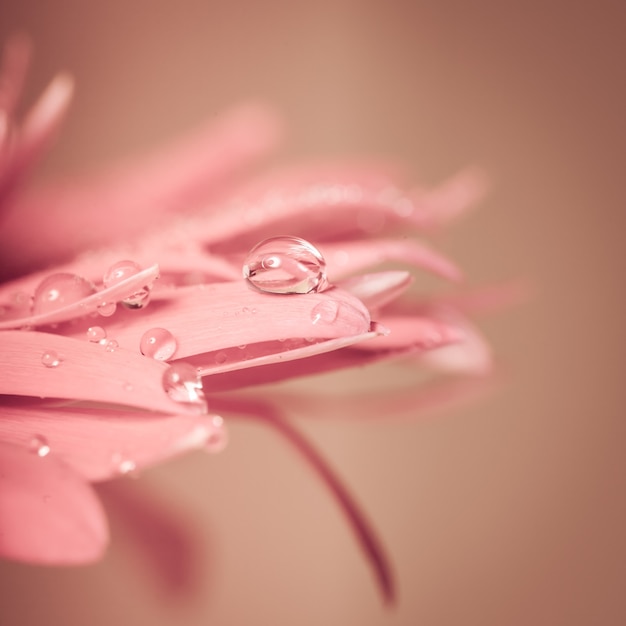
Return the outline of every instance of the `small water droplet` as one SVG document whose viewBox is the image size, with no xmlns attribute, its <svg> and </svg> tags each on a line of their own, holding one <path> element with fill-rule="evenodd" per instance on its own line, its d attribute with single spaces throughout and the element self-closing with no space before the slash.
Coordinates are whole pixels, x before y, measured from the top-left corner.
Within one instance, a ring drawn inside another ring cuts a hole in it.
<svg viewBox="0 0 626 626">
<path fill-rule="evenodd" d="M 178 346 L 175 338 L 171 332 L 163 328 L 152 328 L 143 334 L 140 341 L 140 350 L 142 354 L 157 360 L 165 361 L 171 358 L 174 354 Z"/>
<path fill-rule="evenodd" d="M 87 331 L 87 337 L 90 342 L 97 343 L 106 338 L 106 333 L 105 329 L 99 326 L 90 327 Z"/>
<path fill-rule="evenodd" d="M 202 410 L 202 412 L 206 412 L 207 406 L 205 397 L 202 386 L 202 381 L 196 369 L 188 363 L 181 362 L 173 364 L 164 372 L 162 382 L 164 390 L 172 400 L 179 403 L 198 405 Z"/>
<path fill-rule="evenodd" d="M 133 473 L 137 468 L 136 464 L 133 460 L 126 457 L 122 454 L 118 452 L 113 454 L 111 458 L 111 464 L 114 470 L 121 475 L 127 475 Z"/>
<path fill-rule="evenodd" d="M 97 292 L 96 288 L 91 282 L 79 276 L 68 273 L 58 273 L 47 277 L 38 286 L 35 291 L 33 299 L 32 311 L 34 315 L 44 314 L 64 307 L 79 301 Z"/>
<path fill-rule="evenodd" d="M 325 324 L 330 324 L 336 320 L 338 314 L 339 306 L 337 302 L 333 300 L 326 300 L 315 305 L 311 311 L 311 316 L 312 324 L 316 324 L 320 323 Z"/>
<path fill-rule="evenodd" d="M 291 236 L 284 236 L 267 239 L 259 243 L 248 253 L 243 268 L 243 276 L 253 287 L 262 292 L 280 294 L 301 294 L 317 291 L 322 291 L 327 285 L 325 270 L 326 264 L 322 255 L 312 244 L 300 238 Z"/>
<path fill-rule="evenodd" d="M 97 307 L 97 311 L 100 316 L 105 317 L 110 317 L 116 312 L 117 306 L 116 302 L 112 301 L 111 302 L 103 301 Z"/>
<path fill-rule="evenodd" d="M 215 354 L 215 361 L 217 364 L 221 364 L 225 363 L 228 359 L 228 357 L 227 353 L 223 351 L 220 351 Z"/>
<path fill-rule="evenodd" d="M 34 435 L 29 444 L 29 448 L 30 452 L 42 458 L 47 456 L 50 453 L 51 449 L 47 439 L 41 435 Z"/>
<path fill-rule="evenodd" d="M 123 260 L 114 264 L 108 269 L 103 278 L 103 283 L 106 288 L 111 287 L 134 275 L 135 275 L 141 271 L 141 266 L 135 262 L 130 260 Z"/>
<path fill-rule="evenodd" d="M 211 419 L 210 429 L 204 444 L 204 449 L 210 453 L 216 453 L 222 451 L 226 446 L 228 442 L 228 433 L 223 418 L 218 415 L 214 415 Z"/>
<path fill-rule="evenodd" d="M 105 339 L 100 342 L 104 346 L 106 351 L 109 352 L 113 352 L 119 347 L 119 343 L 115 340 L 114 339 L 108 340 Z"/>
<path fill-rule="evenodd" d="M 41 357 L 41 361 L 43 365 L 49 368 L 55 368 L 59 366 L 61 362 L 61 359 L 56 351 L 51 350 L 49 351 L 45 351 Z"/>
</svg>

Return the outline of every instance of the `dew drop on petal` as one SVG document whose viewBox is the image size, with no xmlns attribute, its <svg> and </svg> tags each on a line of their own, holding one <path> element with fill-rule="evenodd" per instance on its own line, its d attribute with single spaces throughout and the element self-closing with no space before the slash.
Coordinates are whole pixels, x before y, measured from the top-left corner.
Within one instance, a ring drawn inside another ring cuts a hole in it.
<svg viewBox="0 0 626 626">
<path fill-rule="evenodd" d="M 191 404 L 196 405 L 202 409 L 202 412 L 206 412 L 207 405 L 202 386 L 202 381 L 195 367 L 185 362 L 173 364 L 164 372 L 162 380 L 163 389 L 173 401 L 185 404 Z"/>
<path fill-rule="evenodd" d="M 115 350 L 119 347 L 119 343 L 115 340 L 114 339 L 108 340 L 105 339 L 100 341 L 100 345 L 104 345 L 106 351 L 109 352 L 115 352 Z"/>
<path fill-rule="evenodd" d="M 48 440 L 44 436 L 40 435 L 36 435 L 31 438 L 29 445 L 30 452 L 42 458 L 47 456 L 51 450 Z"/>
<path fill-rule="evenodd" d="M 49 368 L 55 368 L 59 366 L 61 362 L 61 359 L 56 351 L 50 350 L 51 351 L 46 351 L 42 354 L 41 361 L 43 365 Z"/>
<path fill-rule="evenodd" d="M 103 301 L 98 305 L 97 310 L 98 314 L 103 317 L 110 317 L 116 312 L 117 306 L 116 302 L 112 301 L 111 302 Z"/>
<path fill-rule="evenodd" d="M 58 273 L 47 277 L 37 287 L 34 294 L 32 311 L 34 315 L 44 314 L 64 307 L 79 301 L 95 293 L 97 288 L 89 281 L 79 276 L 68 273 Z"/>
<path fill-rule="evenodd" d="M 320 323 L 325 324 L 331 324 L 336 320 L 339 308 L 337 302 L 330 300 L 326 300 L 315 305 L 311 311 L 311 320 L 314 325 Z"/>
<path fill-rule="evenodd" d="M 326 264 L 322 255 L 312 244 L 300 238 L 291 236 L 283 236 L 267 239 L 259 243 L 248 253 L 243 266 L 243 276 L 253 287 L 262 292 L 280 294 L 303 294 L 315 291 L 321 291 L 327 287 Z"/>
<path fill-rule="evenodd" d="M 106 338 L 106 333 L 105 329 L 99 326 L 93 326 L 88 329 L 86 334 L 89 341 L 92 342 L 97 343 Z"/>
<path fill-rule="evenodd" d="M 105 288 L 114 286 L 126 279 L 140 272 L 141 270 L 141 266 L 135 262 L 130 260 L 123 260 L 114 264 L 108 269 L 103 278 L 103 283 Z"/>
<path fill-rule="evenodd" d="M 140 350 L 143 355 L 150 357 L 156 360 L 160 360 L 165 361 L 171 358 L 175 353 L 178 346 L 175 338 L 171 332 L 163 328 L 152 328 L 143 334 L 140 341 Z"/>
<path fill-rule="evenodd" d="M 217 453 L 223 450 L 226 446 L 228 442 L 228 433 L 223 418 L 218 415 L 214 415 L 211 420 L 210 428 L 203 448 L 210 453 Z"/>
<path fill-rule="evenodd" d="M 133 460 L 126 457 L 120 453 L 114 453 L 111 458 L 111 463 L 114 471 L 115 471 L 121 475 L 127 475 L 133 473 L 137 468 L 136 464 Z"/>
<path fill-rule="evenodd" d="M 228 359 L 228 355 L 225 351 L 220 351 L 215 354 L 215 360 L 216 364 L 224 364 Z"/>
</svg>

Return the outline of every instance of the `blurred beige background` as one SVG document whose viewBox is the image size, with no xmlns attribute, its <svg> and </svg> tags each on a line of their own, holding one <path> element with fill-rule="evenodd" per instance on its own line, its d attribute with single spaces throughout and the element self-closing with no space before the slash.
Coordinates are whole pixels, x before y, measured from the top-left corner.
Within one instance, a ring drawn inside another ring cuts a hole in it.
<svg viewBox="0 0 626 626">
<path fill-rule="evenodd" d="M 4 626 L 39 624 L 192 624 L 616 625 L 626 623 L 624 360 L 623 232 L 626 225 L 623 188 L 625 87 L 625 10 L 622 2 L 375 1 L 371 0 L 229 2 L 112 0 L 101 2 L 19 0 L 0 4 L 0 40 L 18 28 L 31 34 L 37 47 L 29 100 L 59 68 L 73 72 L 78 84 L 73 113 L 42 175 L 70 173 L 160 141 L 241 100 L 256 96 L 279 107 L 290 131 L 284 156 L 299 157 L 361 153 L 392 155 L 405 159 L 415 177 L 433 183 L 467 164 L 480 164 L 494 177 L 494 189 L 482 209 L 445 236 L 441 245 L 466 268 L 473 284 L 523 276 L 538 286 L 535 300 L 485 323 L 510 380 L 496 393 L 471 406 L 433 419 L 393 425 L 324 421 L 301 424 L 354 489 L 389 545 L 400 587 L 400 604 L 390 612 L 381 607 L 368 571 L 332 501 L 303 464 L 270 432 L 249 424 L 233 425 L 231 446 L 221 457 L 190 456 L 142 477 L 189 515 L 197 529 L 204 579 L 196 596 L 184 602 L 168 603 L 139 564 L 132 544 L 121 531 L 103 564 L 79 570 L 54 571 L 4 563 L 0 565 L 0 623 Z"/>
</svg>

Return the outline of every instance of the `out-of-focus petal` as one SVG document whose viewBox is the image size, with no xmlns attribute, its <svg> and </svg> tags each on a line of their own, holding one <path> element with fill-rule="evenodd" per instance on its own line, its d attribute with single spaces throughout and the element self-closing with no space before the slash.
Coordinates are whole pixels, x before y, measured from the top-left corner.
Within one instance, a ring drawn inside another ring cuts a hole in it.
<svg viewBox="0 0 626 626">
<path fill-rule="evenodd" d="M 425 244 L 411 239 L 373 239 L 367 240 L 349 241 L 320 245 L 320 249 L 331 269 L 329 276 L 331 281 L 337 277 L 341 277 L 389 261 L 393 261 L 423 269 L 450 280 L 458 280 L 462 277 L 459 268 L 451 261 Z"/>
<path fill-rule="evenodd" d="M 0 556 L 37 563 L 63 565 L 86 563 L 95 560 L 101 556 L 108 541 L 108 530 L 101 506 L 91 487 L 81 478 L 51 455 L 43 458 L 10 445 L 0 444 Z"/>
<path fill-rule="evenodd" d="M 222 419 L 214 415 L 184 415 L 166 416 L 120 409 L 109 409 L 69 406 L 17 405 L 0 405 L 0 441 L 8 442 L 27 450 L 34 439 L 43 438 L 53 454 L 89 481 L 99 481 L 140 470 L 154 464 L 194 449 L 201 449 L 213 436 L 219 436 L 223 429 Z"/>
<path fill-rule="evenodd" d="M 278 127 L 275 117 L 264 108 L 253 105 L 237 109 L 216 120 L 212 120 L 187 137 L 149 157 L 144 156 L 120 165 L 113 171 L 76 183 L 70 181 L 40 188 L 24 194 L 13 203 L 0 228 L 0 242 L 2 273 L 6 276 L 52 263 L 67 260 L 83 250 L 102 246 L 110 242 L 126 241 L 161 225 L 166 214 L 199 208 L 237 172 L 268 151 L 276 142 Z M 40 244 L 45 233 L 45 245 Z"/>
<path fill-rule="evenodd" d="M 362 275 L 341 281 L 338 286 L 347 291 L 359 299 L 370 310 L 377 309 L 394 300 L 409 287 L 412 281 L 411 273 L 404 271 L 386 271 Z"/>
</svg>

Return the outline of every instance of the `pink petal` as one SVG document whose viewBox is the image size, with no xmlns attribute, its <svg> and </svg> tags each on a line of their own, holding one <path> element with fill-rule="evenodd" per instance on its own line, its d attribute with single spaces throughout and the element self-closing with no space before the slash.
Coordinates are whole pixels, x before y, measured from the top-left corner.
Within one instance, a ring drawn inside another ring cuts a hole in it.
<svg viewBox="0 0 626 626">
<path fill-rule="evenodd" d="M 210 438 L 222 431 L 222 420 L 213 415 L 188 415 L 166 416 L 127 410 L 94 408 L 68 405 L 48 406 L 35 404 L 0 406 L 0 441 L 8 442 L 27 450 L 34 438 L 42 437 L 50 448 L 52 455 L 63 460 L 66 465 L 90 481 L 100 481 L 137 471 L 192 450 L 205 448 Z"/>
<path fill-rule="evenodd" d="M 414 240 L 382 239 L 373 239 L 320 245 L 320 249 L 329 265 L 329 276 L 331 281 L 337 277 L 341 277 L 389 261 L 396 261 L 429 271 L 449 280 L 458 280 L 462 277 L 460 270 L 449 260 L 423 243 Z"/>
<path fill-rule="evenodd" d="M 290 338 L 324 339 L 358 335 L 369 331 L 370 322 L 369 313 L 359 300 L 339 289 L 330 289 L 321 293 L 290 295 L 263 294 L 251 289 L 243 279 L 236 282 L 194 286 L 175 290 L 157 295 L 142 312 L 121 310 L 106 321 L 107 334 L 128 350 L 138 352 L 142 335 L 151 328 L 165 328 L 175 336 L 178 345 L 174 358 L 179 359 L 194 355 L 222 350 L 239 346 Z M 329 321 L 323 319 L 315 323 L 315 310 L 327 307 L 330 314 Z M 72 331 L 82 334 L 82 329 Z"/>
<path fill-rule="evenodd" d="M 99 502 L 92 490 L 79 476 L 52 457 L 41 458 L 36 455 L 5 444 L 0 444 L 0 555 L 13 559 L 45 564 L 67 565 L 92 562 L 101 556 L 108 540 L 108 532 L 104 515 Z"/>
<path fill-rule="evenodd" d="M 63 322 L 97 312 L 100 305 L 104 303 L 115 303 L 130 296 L 147 285 L 151 286 L 159 275 L 159 265 L 153 265 L 122 281 L 111 287 L 105 288 L 91 295 L 66 306 L 45 313 L 20 317 L 3 321 L 0 321 L 0 330 L 29 327 L 35 327 Z M 9 295 L 15 293 L 13 284 L 0 287 L 0 299 L 4 297 L 8 299 Z"/>
<path fill-rule="evenodd" d="M 341 281 L 338 286 L 347 291 L 359 299 L 370 310 L 377 309 L 394 300 L 408 288 L 412 281 L 411 273 L 404 271 L 386 271 L 375 273 L 362 275 Z"/>
<path fill-rule="evenodd" d="M 15 35 L 8 40 L 5 44 L 2 56 L 0 70 L 0 111 L 4 111 L 8 116 L 12 116 L 14 112 L 22 92 L 23 86 L 30 62 L 31 50 L 31 43 L 24 35 Z"/>
<path fill-rule="evenodd" d="M 491 348 L 477 328 L 459 313 L 453 310 L 440 309 L 437 313 L 438 318 L 443 323 L 448 325 L 459 333 L 460 338 L 458 342 L 444 346 L 437 350 L 429 352 L 423 356 L 423 362 L 437 370 L 448 372 L 472 374 L 477 375 L 485 375 L 490 372 L 493 366 L 493 360 Z"/>
<path fill-rule="evenodd" d="M 0 380 L 0 394 L 80 400 L 139 407 L 143 409 L 175 414 L 197 414 L 197 408 L 173 401 L 163 389 L 162 380 L 167 364 L 119 348 L 109 352 L 104 346 L 87 341 L 47 333 L 20 331 L 0 331 L 0 341 L 3 349 L 0 353 L 0 371 L 4 372 Z M 46 367 L 42 361 L 43 354 L 55 352 L 61 363 L 55 367 Z"/>
<path fill-rule="evenodd" d="M 227 178 L 269 150 L 276 142 L 277 124 L 274 116 L 261 107 L 247 106 L 234 110 L 216 121 L 212 120 L 193 133 L 149 158 L 142 156 L 134 161 L 121 164 L 114 170 L 78 184 L 68 183 L 45 187 L 28 193 L 15 201 L 0 230 L 0 243 L 5 265 L 12 263 L 11 267 L 3 268 L 6 275 L 45 265 L 69 259 L 81 250 L 99 247 L 112 241 L 119 242 L 144 233 L 154 225 L 161 224 L 166 214 L 182 210 L 187 211 L 204 205 L 209 197 L 214 195 Z M 46 245 L 39 243 L 45 233 Z"/>
<path fill-rule="evenodd" d="M 329 489 L 345 516 L 365 556 L 372 568 L 384 601 L 391 604 L 395 601 L 395 587 L 390 564 L 376 533 L 366 516 L 338 476 L 311 443 L 288 422 L 272 407 L 262 403 L 229 399 L 220 401 L 224 409 L 252 419 L 261 419 L 277 430 L 288 441 L 316 472 Z"/>
<path fill-rule="evenodd" d="M 482 194 L 483 184 L 476 172 L 463 173 L 437 190 L 428 192 L 420 190 L 408 194 L 402 191 L 380 166 L 375 168 L 359 166 L 344 167 L 336 166 L 331 168 L 304 168 L 268 178 L 251 186 L 225 206 L 221 204 L 216 205 L 214 214 L 198 225 L 198 237 L 217 251 L 232 252 L 244 250 L 257 242 L 278 232 L 284 232 L 317 241 L 331 241 L 343 236 L 380 233 L 399 223 L 416 229 L 431 226 L 462 211 Z M 298 232 L 292 231 L 295 223 Z"/>
<path fill-rule="evenodd" d="M 9 160 L 4 165 L 4 170 L 0 186 L 0 196 L 9 192 L 24 176 L 34 165 L 53 141 L 69 107 L 73 92 L 73 80 L 67 75 L 62 74 L 55 77 L 26 116 L 22 126 L 18 131 L 14 146 L 11 151 Z M 6 209 L 2 226 L 2 231 L 11 227 L 10 211 Z M 33 225 L 31 221 L 29 225 L 31 234 Z M 20 251 L 18 247 L 16 254 Z"/>
</svg>

